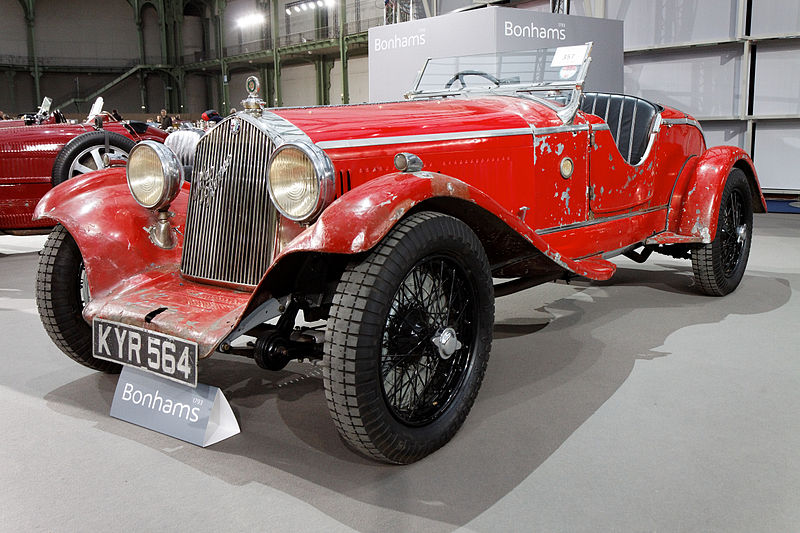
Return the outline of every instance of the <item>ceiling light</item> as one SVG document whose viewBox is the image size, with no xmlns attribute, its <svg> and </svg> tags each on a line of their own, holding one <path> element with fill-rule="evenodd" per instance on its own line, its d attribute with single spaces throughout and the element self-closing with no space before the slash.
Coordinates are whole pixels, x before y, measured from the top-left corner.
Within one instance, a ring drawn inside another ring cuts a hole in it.
<svg viewBox="0 0 800 533">
<path fill-rule="evenodd" d="M 237 20 L 237 24 L 239 28 L 244 28 L 256 26 L 261 25 L 265 23 L 265 18 L 263 14 L 259 13 L 252 13 L 241 17 Z"/>
<path fill-rule="evenodd" d="M 291 9 L 288 8 L 285 10 L 287 15 L 291 15 Z"/>
<path fill-rule="evenodd" d="M 301 10 L 299 6 L 298 5 L 294 5 L 293 7 L 294 11 L 299 13 Z"/>
</svg>

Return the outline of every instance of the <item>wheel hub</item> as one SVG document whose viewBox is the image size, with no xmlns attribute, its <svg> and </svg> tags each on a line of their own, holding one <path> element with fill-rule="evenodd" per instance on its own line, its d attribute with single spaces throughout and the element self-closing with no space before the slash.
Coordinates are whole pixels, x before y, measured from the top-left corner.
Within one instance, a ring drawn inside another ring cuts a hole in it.
<svg viewBox="0 0 800 533">
<path fill-rule="evenodd" d="M 456 351 L 462 347 L 462 343 L 457 339 L 456 331 L 449 326 L 431 339 L 434 345 L 437 347 L 440 357 L 445 360 L 449 359 Z"/>
<path fill-rule="evenodd" d="M 746 229 L 747 229 L 746 225 L 741 225 L 737 227 L 735 232 L 736 236 L 737 244 L 744 244 L 746 237 Z"/>
</svg>

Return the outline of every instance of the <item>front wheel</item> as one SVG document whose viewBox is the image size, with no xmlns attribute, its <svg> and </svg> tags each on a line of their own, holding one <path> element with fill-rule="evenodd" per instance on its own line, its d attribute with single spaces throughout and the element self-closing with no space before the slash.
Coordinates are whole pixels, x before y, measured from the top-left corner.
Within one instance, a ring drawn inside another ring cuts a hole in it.
<svg viewBox="0 0 800 533">
<path fill-rule="evenodd" d="M 82 311 L 91 298 L 81 253 L 73 238 L 63 226 L 57 225 L 52 231 L 40 254 L 36 285 L 36 301 L 39 314 L 46 331 L 55 344 L 68 356 L 79 363 L 92 369 L 110 373 L 120 372 L 120 365 L 92 357 L 92 333 L 90 325 L 83 318 Z"/>
<path fill-rule="evenodd" d="M 747 178 L 742 170 L 734 168 L 728 176 L 720 201 L 719 215 L 716 233 L 713 241 L 693 250 L 691 254 L 694 277 L 697 285 L 703 293 L 714 296 L 724 296 L 734 291 L 742 279 L 748 260 L 752 237 L 753 219 L 752 198 Z"/>
<path fill-rule="evenodd" d="M 488 261 L 479 239 L 467 225 L 453 217 L 423 211 L 404 220 L 361 262 L 351 264 L 342 275 L 334 296 L 325 341 L 324 385 L 329 409 L 339 433 L 348 445 L 363 455 L 390 463 L 407 464 L 423 458 L 448 442 L 462 425 L 476 397 L 485 372 L 491 346 L 494 311 L 494 297 Z"/>
</svg>

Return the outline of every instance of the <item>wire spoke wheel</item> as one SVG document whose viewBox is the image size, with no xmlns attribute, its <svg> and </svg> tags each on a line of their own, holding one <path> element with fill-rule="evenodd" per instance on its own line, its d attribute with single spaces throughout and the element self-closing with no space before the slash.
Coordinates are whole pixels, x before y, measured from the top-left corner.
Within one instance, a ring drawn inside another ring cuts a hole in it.
<svg viewBox="0 0 800 533">
<path fill-rule="evenodd" d="M 404 464 L 416 461 L 438 449 L 451 439 L 463 423 L 477 395 L 489 358 L 494 312 L 494 296 L 488 261 L 481 242 L 467 225 L 453 217 L 431 212 L 419 212 L 404 219 L 364 259 L 352 263 L 343 273 L 333 298 L 325 341 L 324 381 L 329 410 L 339 434 L 348 445 L 359 453 L 381 461 Z"/>
<path fill-rule="evenodd" d="M 714 241 L 693 250 L 691 255 L 695 282 L 702 292 L 710 295 L 719 296 L 730 294 L 739 284 L 745 271 L 751 244 L 753 220 L 752 199 L 747 178 L 740 169 L 734 168 L 728 176 L 720 201 L 718 221 Z"/>
<path fill-rule="evenodd" d="M 446 257 L 430 257 L 417 264 L 402 282 L 392 301 L 384 328 L 381 346 L 381 381 L 384 397 L 394 416 L 408 425 L 424 425 L 439 416 L 448 406 L 468 370 L 475 333 L 473 326 L 477 312 L 472 289 L 462 268 L 454 261 Z M 443 347 L 442 336 L 451 342 L 451 348 Z"/>
</svg>

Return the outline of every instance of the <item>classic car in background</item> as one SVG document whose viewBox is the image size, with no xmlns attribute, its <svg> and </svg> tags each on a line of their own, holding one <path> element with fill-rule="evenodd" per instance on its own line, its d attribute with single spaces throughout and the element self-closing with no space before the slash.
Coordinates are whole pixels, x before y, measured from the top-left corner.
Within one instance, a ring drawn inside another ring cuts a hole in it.
<svg viewBox="0 0 800 533">
<path fill-rule="evenodd" d="M 124 162 L 135 143 L 142 140 L 164 141 L 167 133 L 137 121 L 117 121 L 107 112 L 102 111 L 103 99 L 98 98 L 84 123 L 71 124 L 46 118 L 39 124 L 25 126 L 21 123 L 14 127 L 0 129 L 0 233 L 26 232 L 54 226 L 54 222 L 46 219 L 33 221 L 33 212 L 38 201 L 54 186 L 72 177 L 107 166 L 116 161 Z M 45 99 L 42 109 L 49 113 L 49 99 Z"/>
<path fill-rule="evenodd" d="M 409 464 L 450 441 L 468 415 L 486 370 L 492 340 L 494 298 L 559 278 L 609 279 L 617 267 L 607 259 L 622 254 L 643 262 L 652 251 L 691 260 L 698 290 L 714 296 L 732 292 L 742 279 L 751 245 L 753 212 L 766 210 L 753 164 L 746 152 L 734 147 L 707 148 L 699 123 L 685 113 L 632 96 L 582 91 L 592 46 L 429 60 L 407 102 L 272 110 L 257 98 L 258 80 L 249 79 L 245 110 L 225 119 L 197 140 L 191 186 L 183 181 L 183 162 L 161 143 L 141 142 L 131 152 L 126 171 L 112 168 L 74 179 L 51 191 L 36 208 L 36 216 L 59 221 L 42 252 L 37 281 L 37 303 L 47 333 L 68 356 L 93 369 L 112 372 L 127 364 L 193 386 L 198 380 L 197 360 L 221 352 L 251 357 L 262 368 L 278 370 L 294 358 L 322 359 L 324 388 L 330 413 L 341 437 L 354 450 L 381 461 Z M 296 327 L 300 310 L 310 326 Z"/>
<path fill-rule="evenodd" d="M 51 124 L 66 123 L 67 119 L 63 115 L 60 110 L 50 111 L 52 104 L 52 99 L 45 96 L 37 112 L 26 113 L 22 114 L 18 118 L 10 120 L 4 120 L 0 121 L 0 129 L 30 125 Z"/>
</svg>

